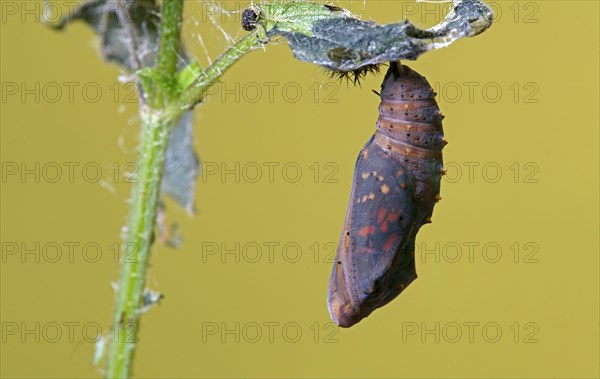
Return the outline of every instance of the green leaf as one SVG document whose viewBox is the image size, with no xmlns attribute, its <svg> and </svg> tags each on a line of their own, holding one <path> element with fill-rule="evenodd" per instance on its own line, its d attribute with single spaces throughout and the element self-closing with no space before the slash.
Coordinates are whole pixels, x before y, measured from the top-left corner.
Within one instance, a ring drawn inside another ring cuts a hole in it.
<svg viewBox="0 0 600 379">
<path fill-rule="evenodd" d="M 148 96 L 152 96 L 155 87 L 155 83 L 160 80 L 160 79 L 154 69 L 150 67 L 146 67 L 137 71 L 136 74 L 141 84 L 144 91 Z"/>
<path fill-rule="evenodd" d="M 179 72 L 177 78 L 178 87 L 180 92 L 188 88 L 198 77 L 202 71 L 200 64 L 196 61 L 194 61 Z"/>
</svg>

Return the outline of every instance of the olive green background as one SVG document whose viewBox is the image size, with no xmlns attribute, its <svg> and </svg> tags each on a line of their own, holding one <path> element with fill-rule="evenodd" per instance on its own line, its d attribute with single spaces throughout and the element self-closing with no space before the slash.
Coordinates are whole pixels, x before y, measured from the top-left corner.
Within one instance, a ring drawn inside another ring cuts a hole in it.
<svg viewBox="0 0 600 379">
<path fill-rule="evenodd" d="M 168 222 L 177 222 L 184 242 L 179 250 L 157 244 L 152 254 L 148 285 L 166 298 L 143 317 L 135 366 L 135 377 L 481 377 L 599 377 L 598 143 L 599 110 L 599 5 L 597 1 L 502 1 L 493 3 L 499 19 L 487 33 L 429 53 L 410 65 L 437 86 L 448 144 L 443 155 L 449 169 L 432 222 L 418 234 L 417 269 L 420 277 L 401 296 L 349 330 L 332 328 L 325 303 L 331 263 L 327 255 L 341 232 L 356 155 L 375 129 L 378 99 L 370 89 L 378 89 L 384 73 L 366 78 L 359 87 L 333 82 L 320 68 L 294 60 L 284 43 L 253 52 L 222 77 L 221 88 L 195 112 L 195 144 L 205 164 L 205 177 L 199 179 L 194 218 L 167 200 Z M 130 186 L 124 175 L 136 157 L 138 124 L 130 87 L 117 83 L 119 68 L 103 63 L 96 52 L 97 38 L 80 23 L 61 33 L 51 32 L 25 11 L 25 6 L 42 11 L 42 2 L 17 2 L 18 14 L 9 14 L 3 0 L 1 32 L 2 66 L 1 156 L 2 164 L 1 223 L 1 377 L 99 377 L 92 363 L 96 325 L 109 332 L 114 297 L 111 285 L 120 271 L 113 250 L 127 216 Z M 441 6 L 392 1 L 343 1 L 338 4 L 377 22 L 393 22 L 405 16 L 422 26 L 431 25 L 442 17 Z M 192 55 L 207 63 L 196 34 L 200 31 L 212 59 L 227 45 L 222 33 L 203 15 L 200 2 L 186 2 L 185 39 Z M 226 33 L 242 36 L 238 12 L 222 19 Z M 36 95 L 7 94 L 9 83 L 40 88 Z M 232 253 L 211 254 L 209 248 L 224 243 Z M 247 3 L 221 2 L 228 10 L 244 9 Z M 23 165 L 39 175 L 8 174 Z M 58 83 L 63 95 L 54 103 L 53 83 Z M 98 86 L 103 92 L 96 103 L 88 100 Z M 68 95 L 69 82 L 79 83 L 71 100 Z M 96 168 L 102 168 L 101 180 L 95 182 Z M 67 164 L 76 165 L 71 180 Z M 57 165 L 62 176 L 53 184 Z M 69 257 L 68 243 L 77 244 Z M 221 178 L 222 168 L 234 171 Z M 320 85 L 322 98 L 313 98 Z M 101 248 L 96 262 L 94 246 Z M 294 183 L 298 166 L 303 171 Z"/>
</svg>

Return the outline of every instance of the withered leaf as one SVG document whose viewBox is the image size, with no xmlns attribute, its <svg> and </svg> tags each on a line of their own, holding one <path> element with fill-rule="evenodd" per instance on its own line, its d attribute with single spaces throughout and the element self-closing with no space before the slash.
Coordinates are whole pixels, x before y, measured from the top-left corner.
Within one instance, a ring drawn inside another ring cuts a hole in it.
<svg viewBox="0 0 600 379">
<path fill-rule="evenodd" d="M 357 19 L 348 13 L 331 10 L 330 15 L 324 15 L 320 12 L 306 12 L 294 21 L 263 18 L 263 25 L 268 37 L 282 36 L 287 39 L 295 57 L 300 60 L 320 65 L 334 71 L 351 71 L 358 70 L 362 67 L 400 60 L 414 60 L 427 51 L 447 46 L 459 38 L 473 36 L 481 33 L 492 25 L 493 13 L 489 6 L 478 0 L 454 1 L 454 8 L 446 17 L 444 21 L 432 28 L 425 30 L 419 29 L 407 20 L 397 23 L 382 25 Z M 260 6 L 256 6 L 259 15 L 261 11 Z"/>
<path fill-rule="evenodd" d="M 104 59 L 116 63 L 127 71 L 135 71 L 145 67 L 153 67 L 156 62 L 159 40 L 160 10 L 156 0 L 86 0 L 56 24 L 49 24 L 53 28 L 61 30 L 70 23 L 76 21 L 83 21 L 95 30 L 101 41 L 101 53 Z M 196 180 L 199 170 L 199 160 L 193 145 L 192 112 L 182 117 L 171 133 L 165 159 L 165 173 L 162 184 L 162 192 L 173 198 L 177 203 L 189 212 L 193 212 Z M 181 66 L 185 66 L 185 52 L 179 53 L 182 58 Z"/>
</svg>

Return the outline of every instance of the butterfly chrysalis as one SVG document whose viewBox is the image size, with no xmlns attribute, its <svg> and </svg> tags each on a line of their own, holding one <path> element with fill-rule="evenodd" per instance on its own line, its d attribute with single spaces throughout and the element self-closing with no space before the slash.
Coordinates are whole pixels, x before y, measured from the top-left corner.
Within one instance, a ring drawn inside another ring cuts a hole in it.
<svg viewBox="0 0 600 379">
<path fill-rule="evenodd" d="M 433 90 L 424 77 L 398 62 L 392 62 L 383 82 L 380 95 L 379 116 L 375 133 L 362 149 L 356 161 L 351 195 L 345 222 L 329 284 L 328 307 L 332 318 L 339 326 L 350 327 L 395 298 L 417 277 L 415 268 L 414 249 L 416 235 L 422 225 L 430 222 L 435 203 L 440 200 L 440 182 L 442 174 L 442 150 L 447 141 L 443 138 L 442 119 Z"/>
</svg>

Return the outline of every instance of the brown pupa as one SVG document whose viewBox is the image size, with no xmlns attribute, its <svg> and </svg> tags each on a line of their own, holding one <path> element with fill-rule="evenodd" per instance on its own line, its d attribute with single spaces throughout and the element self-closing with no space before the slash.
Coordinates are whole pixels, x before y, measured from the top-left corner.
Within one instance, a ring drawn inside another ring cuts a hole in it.
<svg viewBox="0 0 600 379">
<path fill-rule="evenodd" d="M 417 277 L 414 256 L 415 237 L 422 225 L 430 222 L 435 203 L 440 200 L 440 183 L 443 172 L 442 150 L 446 143 L 443 137 L 442 117 L 435 99 L 435 94 L 426 79 L 408 67 L 392 61 L 382 85 L 377 130 L 361 151 L 356 162 L 351 195 L 345 222 L 329 284 L 328 307 L 332 318 L 339 326 L 350 327 L 395 298 Z"/>
</svg>

